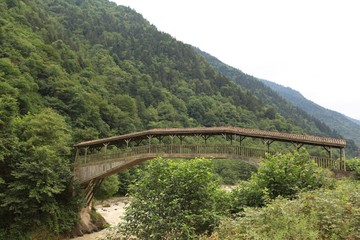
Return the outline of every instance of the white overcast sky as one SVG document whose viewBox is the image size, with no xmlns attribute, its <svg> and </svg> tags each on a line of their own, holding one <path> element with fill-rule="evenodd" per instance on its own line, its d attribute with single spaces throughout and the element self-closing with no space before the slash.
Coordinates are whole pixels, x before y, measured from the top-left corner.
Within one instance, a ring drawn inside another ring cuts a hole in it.
<svg viewBox="0 0 360 240">
<path fill-rule="evenodd" d="M 193 45 L 214 56 L 225 63 L 256 77 L 266 79 L 294 89 L 299 91 L 307 98 L 322 106 L 360 120 L 360 1 L 352 0 L 233 0 L 112 0 L 118 4 L 131 7 L 139 13 L 159 30 L 170 34 L 178 40 Z"/>
</svg>

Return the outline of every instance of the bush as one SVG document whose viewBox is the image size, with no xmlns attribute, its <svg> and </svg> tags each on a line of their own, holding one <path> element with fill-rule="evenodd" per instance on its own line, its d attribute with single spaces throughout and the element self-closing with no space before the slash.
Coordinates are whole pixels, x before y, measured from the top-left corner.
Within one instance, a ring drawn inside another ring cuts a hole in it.
<svg viewBox="0 0 360 240">
<path fill-rule="evenodd" d="M 113 196 L 118 192 L 119 188 L 119 180 L 117 175 L 112 175 L 110 176 L 105 178 L 98 189 L 95 192 L 94 197 L 98 200 L 104 200 L 109 198 Z"/>
<path fill-rule="evenodd" d="M 242 183 L 233 193 L 234 202 L 233 211 L 236 212 L 240 211 L 245 206 L 257 207 L 265 205 L 265 199 L 274 199 L 279 196 L 290 198 L 294 198 L 298 192 L 316 189 L 325 186 L 330 186 L 334 184 L 334 180 L 331 176 L 331 172 L 325 169 L 318 167 L 315 162 L 311 160 L 308 154 L 304 149 L 299 152 L 285 154 L 267 155 L 265 160 L 261 162 L 257 173 L 253 174 L 248 183 Z"/>
<path fill-rule="evenodd" d="M 340 181 L 335 189 L 321 189 L 308 192 L 300 193 L 297 199 L 290 200 L 279 197 L 265 207 L 257 209 L 247 208 L 242 217 L 235 219 L 228 219 L 222 223 L 218 229 L 213 234 L 212 239 L 220 239 L 224 240 L 229 239 L 276 239 L 280 240 L 284 239 L 359 239 L 360 233 L 360 183 L 355 181 Z"/>
<path fill-rule="evenodd" d="M 346 169 L 350 171 L 353 171 L 355 173 L 355 177 L 358 179 L 360 179 L 360 159 L 358 158 L 353 158 L 351 159 L 346 159 Z"/>
<path fill-rule="evenodd" d="M 141 239 L 191 239 L 195 238 L 197 234 L 210 233 L 218 223 L 220 215 L 226 210 L 219 205 L 227 195 L 219 189 L 219 182 L 212 170 L 211 161 L 203 159 L 196 159 L 179 161 L 179 160 L 157 159 L 152 161 L 146 166 L 145 170 L 140 170 L 143 176 L 141 179 L 131 186 L 130 191 L 131 201 L 126 210 L 125 218 L 125 222 L 120 228 L 120 232 L 128 239 L 132 236 Z"/>
<path fill-rule="evenodd" d="M 213 159 L 214 165 L 214 172 L 220 176 L 223 184 L 232 185 L 237 184 L 239 181 L 244 180 L 248 180 L 251 176 L 251 174 L 257 170 L 255 166 L 248 163 L 240 160 L 228 159 L 215 159 L 214 161 Z"/>
</svg>

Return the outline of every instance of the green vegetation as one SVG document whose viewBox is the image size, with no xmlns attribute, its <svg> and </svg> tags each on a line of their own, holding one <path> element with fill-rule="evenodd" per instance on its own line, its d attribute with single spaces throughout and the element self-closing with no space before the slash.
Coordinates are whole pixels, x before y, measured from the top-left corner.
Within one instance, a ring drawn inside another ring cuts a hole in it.
<svg viewBox="0 0 360 240">
<path fill-rule="evenodd" d="M 225 201 L 226 193 L 220 190 L 220 185 L 218 180 L 212 171 L 211 161 L 203 159 L 183 160 L 156 159 L 149 162 L 141 173 L 142 177 L 130 189 L 131 202 L 126 211 L 125 220 L 125 224 L 121 226 L 120 231 L 124 236 L 125 240 L 131 237 L 136 237 L 140 239 L 194 239 L 198 234 L 210 232 L 217 225 L 220 215 L 224 210 L 223 204 Z"/>
<path fill-rule="evenodd" d="M 319 168 L 310 160 L 307 151 L 303 150 L 287 154 L 268 155 L 248 181 L 243 181 L 236 189 L 229 193 L 219 190 L 219 181 L 213 173 L 214 163 L 204 159 L 182 160 L 169 160 L 159 159 L 149 162 L 143 169 L 139 170 L 141 177 L 130 188 L 131 203 L 128 207 L 125 218 L 125 223 L 121 225 L 117 233 L 107 239 L 130 239 L 134 237 L 142 239 L 210 239 L 206 235 L 211 233 L 211 239 L 338 239 L 356 239 L 359 233 L 360 214 L 360 206 L 358 200 L 360 192 L 359 182 L 347 180 L 335 182 L 329 171 Z M 221 165 L 225 161 L 216 163 Z"/>
<path fill-rule="evenodd" d="M 243 180 L 247 180 L 252 176 L 250 175 L 258 170 L 255 166 L 240 160 L 224 159 L 214 159 L 213 162 L 214 168 L 214 172 L 219 175 L 221 180 L 222 184 L 229 185 L 236 185 L 239 181 Z"/>
<path fill-rule="evenodd" d="M 110 176 L 105 178 L 98 189 L 96 189 L 94 196 L 97 200 L 104 200 L 114 196 L 119 190 L 119 180 L 117 175 L 112 175 Z"/>
<path fill-rule="evenodd" d="M 247 208 L 240 218 L 232 219 L 228 219 L 222 222 L 220 226 L 213 234 L 212 239 L 221 239 L 225 240 L 240 239 L 246 239 L 250 240 L 260 239 L 269 240 L 276 239 L 280 240 L 295 239 L 301 240 L 304 239 L 312 240 L 323 239 L 358 239 L 360 235 L 360 204 L 359 200 L 360 196 L 360 183 L 353 181 L 341 181 L 336 184 L 335 189 L 322 189 L 308 192 L 300 193 L 296 199 L 290 200 L 282 198 L 277 198 L 266 206 L 262 208 Z"/>
<path fill-rule="evenodd" d="M 32 229 L 39 229 L 46 230 L 44 234 L 51 233 L 54 238 L 63 232 L 70 231 L 78 219 L 78 214 L 81 204 L 81 199 L 73 194 L 74 188 L 69 163 L 69 159 L 63 156 L 68 155 L 70 150 L 69 145 L 71 138 L 68 127 L 63 117 L 56 113 L 50 109 L 46 109 L 35 115 L 28 114 L 21 118 L 16 118 L 11 122 L 13 134 L 12 148 L 17 149 L 6 153 L 2 162 L 0 163 L 2 180 L 0 187 L 0 231 L 9 239 L 28 239 Z"/>
<path fill-rule="evenodd" d="M 292 107 L 282 108 L 274 105 L 279 98 L 273 91 L 271 99 L 266 97 L 256 81 L 247 80 L 245 84 L 237 84 L 212 66 L 190 46 L 177 41 L 166 33 L 160 32 L 140 15 L 128 8 L 116 5 L 106 0 L 0 0 L 0 238 L 11 239 L 40 239 L 47 234 L 54 238 L 70 230 L 78 220 L 78 211 L 82 206 L 81 197 L 73 194 L 81 192 L 73 181 L 70 167 L 74 157 L 71 148 L 76 142 L 158 127 L 181 127 L 229 125 L 326 136 L 339 136 L 315 120 L 293 111 Z M 218 219 L 209 202 L 209 209 L 204 212 L 210 222 L 200 221 L 203 227 L 197 228 L 186 222 L 190 234 L 211 230 Z M 224 182 L 234 182 L 243 175 L 224 179 Z M 273 143 L 272 148 L 281 149 L 288 146 Z M 127 184 L 120 181 L 121 191 L 126 192 Z M 248 140 L 251 145 L 261 144 Z M 194 215 L 188 220 L 194 222 Z"/>
<path fill-rule="evenodd" d="M 260 207 L 265 205 L 267 201 L 274 199 L 278 197 L 294 198 L 299 192 L 317 189 L 325 186 L 330 187 L 334 182 L 329 171 L 321 168 L 316 165 L 315 162 L 309 160 L 309 154 L 303 149 L 299 152 L 297 152 L 286 154 L 267 155 L 266 159 L 261 162 L 257 172 L 252 175 L 249 181 L 243 182 L 232 192 L 233 196 L 234 206 L 233 212 L 237 212 L 242 211 L 244 207 Z"/>
<path fill-rule="evenodd" d="M 347 170 L 355 172 L 354 173 L 356 178 L 359 179 L 360 179 L 360 159 L 358 158 L 354 158 L 350 159 L 347 159 L 346 162 L 346 166 Z"/>
</svg>

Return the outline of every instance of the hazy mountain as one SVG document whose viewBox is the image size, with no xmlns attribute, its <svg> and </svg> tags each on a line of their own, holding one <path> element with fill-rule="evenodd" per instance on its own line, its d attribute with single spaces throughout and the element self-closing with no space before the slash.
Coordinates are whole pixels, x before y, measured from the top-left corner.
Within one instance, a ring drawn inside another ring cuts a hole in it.
<svg viewBox="0 0 360 240">
<path fill-rule="evenodd" d="M 359 125 L 355 124 L 356 120 L 350 120 L 343 115 L 330 110 L 326 110 L 320 106 L 313 103 L 308 105 L 313 107 L 303 107 L 299 102 L 304 102 L 308 101 L 299 93 L 295 91 L 291 92 L 283 90 L 275 89 L 271 86 L 265 83 L 264 81 L 250 75 L 244 73 L 240 70 L 225 64 L 215 57 L 197 48 L 194 49 L 200 54 L 217 70 L 259 98 L 264 103 L 273 108 L 279 113 L 286 117 L 291 122 L 301 126 L 306 127 L 309 122 L 314 122 L 318 129 L 321 129 L 326 132 L 331 132 L 332 130 L 334 136 L 344 136 L 348 141 L 349 152 L 357 153 L 357 146 L 354 144 L 360 145 Z M 314 114 L 314 112 L 325 112 L 322 114 Z"/>
<path fill-rule="evenodd" d="M 335 111 L 325 108 L 307 99 L 299 92 L 291 88 L 283 86 L 267 80 L 260 80 L 274 90 L 282 97 L 303 110 L 322 121 L 342 135 L 355 141 L 357 145 L 360 145 L 360 121 L 353 119 Z"/>
</svg>

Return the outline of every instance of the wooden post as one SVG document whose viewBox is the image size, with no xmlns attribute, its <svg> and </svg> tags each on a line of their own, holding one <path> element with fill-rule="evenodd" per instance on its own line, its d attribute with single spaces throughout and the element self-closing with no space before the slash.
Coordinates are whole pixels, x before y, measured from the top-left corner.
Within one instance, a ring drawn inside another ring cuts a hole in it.
<svg viewBox="0 0 360 240">
<path fill-rule="evenodd" d="M 346 171 L 345 155 L 345 150 L 344 148 L 340 148 L 340 170 L 342 170 Z"/>
<path fill-rule="evenodd" d="M 240 146 L 242 146 L 242 142 L 246 137 L 247 136 L 243 136 L 239 135 L 239 140 Z"/>
<path fill-rule="evenodd" d="M 88 162 L 87 161 L 87 156 L 88 148 L 90 147 L 85 147 L 85 156 L 84 163 Z"/>
<path fill-rule="evenodd" d="M 104 154 L 104 158 L 106 161 L 107 157 L 107 147 L 109 144 L 110 143 L 105 143 L 103 144 L 105 149 Z"/>
<path fill-rule="evenodd" d="M 262 139 L 263 143 L 266 144 L 267 148 L 267 152 L 269 153 L 270 151 L 270 144 L 274 141 L 266 139 Z"/>
<path fill-rule="evenodd" d="M 175 136 L 173 135 L 169 135 L 169 136 L 171 139 L 171 145 L 170 152 L 172 155 L 173 151 L 173 141 Z"/>
<path fill-rule="evenodd" d="M 76 147 L 76 153 L 75 158 L 75 162 L 76 164 L 79 154 L 79 149 L 80 148 Z"/>
<path fill-rule="evenodd" d="M 209 135 L 202 135 L 203 140 L 204 138 L 205 146 L 207 143 L 207 139 L 211 136 Z"/>
<path fill-rule="evenodd" d="M 148 140 L 148 152 L 151 153 L 151 140 L 153 136 L 154 135 L 149 135 L 147 136 Z"/>
<path fill-rule="evenodd" d="M 295 147 L 297 152 L 298 150 L 299 152 L 299 149 L 305 144 L 301 143 L 297 143 L 293 142 L 292 143 Z"/>
<path fill-rule="evenodd" d="M 177 136 L 180 140 L 180 148 L 179 152 L 181 155 L 182 151 L 182 142 L 185 137 L 186 136 L 180 136 L 182 135 L 178 136 Z"/>
<path fill-rule="evenodd" d="M 129 141 L 130 143 L 131 139 L 126 139 L 124 140 L 126 143 L 126 147 L 129 148 Z"/>
</svg>

